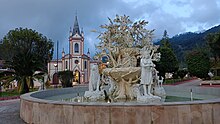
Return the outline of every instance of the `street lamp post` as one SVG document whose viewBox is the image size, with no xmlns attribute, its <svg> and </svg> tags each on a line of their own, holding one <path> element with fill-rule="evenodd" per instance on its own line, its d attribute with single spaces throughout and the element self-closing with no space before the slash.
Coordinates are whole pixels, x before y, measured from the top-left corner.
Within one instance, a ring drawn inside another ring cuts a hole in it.
<svg viewBox="0 0 220 124">
<path fill-rule="evenodd" d="M 55 73 L 53 74 L 56 74 L 56 79 L 55 77 L 56 82 L 55 80 L 56 84 L 58 81 L 58 64 L 56 62 L 54 65 L 55 69 Z"/>
</svg>

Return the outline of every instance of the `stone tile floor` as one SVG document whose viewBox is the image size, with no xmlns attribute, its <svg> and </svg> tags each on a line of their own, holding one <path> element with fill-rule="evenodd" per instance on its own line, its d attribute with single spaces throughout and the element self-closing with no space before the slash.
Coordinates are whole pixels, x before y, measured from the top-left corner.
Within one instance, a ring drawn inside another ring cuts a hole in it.
<svg viewBox="0 0 220 124">
<path fill-rule="evenodd" d="M 14 100 L 10 100 L 0 101 L 0 124 L 25 124 L 25 122 L 19 117 L 20 105 L 20 99 L 12 99 Z"/>
</svg>

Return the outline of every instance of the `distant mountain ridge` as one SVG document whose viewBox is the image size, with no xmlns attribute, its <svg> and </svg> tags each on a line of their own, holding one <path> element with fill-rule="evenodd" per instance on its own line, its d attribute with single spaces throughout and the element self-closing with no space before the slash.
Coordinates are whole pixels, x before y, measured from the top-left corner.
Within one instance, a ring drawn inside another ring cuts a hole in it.
<svg viewBox="0 0 220 124">
<path fill-rule="evenodd" d="M 170 42 L 175 54 L 176 54 L 177 57 L 180 62 L 183 61 L 184 61 L 185 54 L 186 52 L 191 50 L 197 47 L 201 47 L 205 45 L 206 44 L 205 37 L 208 35 L 206 34 L 220 32 L 220 25 L 213 27 L 209 29 L 199 33 L 188 32 L 173 36 L 173 37 L 169 39 Z"/>
</svg>

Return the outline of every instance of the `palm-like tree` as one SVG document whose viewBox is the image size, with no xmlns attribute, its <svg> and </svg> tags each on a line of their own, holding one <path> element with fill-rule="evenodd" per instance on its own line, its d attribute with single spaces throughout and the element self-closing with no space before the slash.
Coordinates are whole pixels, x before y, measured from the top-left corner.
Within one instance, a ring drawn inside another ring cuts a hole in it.
<svg viewBox="0 0 220 124">
<path fill-rule="evenodd" d="M 4 80 L 4 85 L 8 85 L 12 80 L 16 80 L 18 84 L 18 89 L 21 94 L 29 92 L 29 88 L 34 86 L 33 81 L 33 75 L 35 71 L 42 71 L 47 72 L 47 62 L 52 58 L 53 50 L 53 44 L 51 40 L 46 38 L 46 37 L 33 30 L 29 29 L 24 29 L 20 28 L 18 29 L 12 30 L 5 36 L 3 40 L 3 43 L 0 47 L 4 50 L 5 56 L 3 56 L 6 61 L 4 65 L 14 71 L 9 75 L 5 76 L 3 72 L 2 76 L 0 77 L 0 81 Z"/>
</svg>

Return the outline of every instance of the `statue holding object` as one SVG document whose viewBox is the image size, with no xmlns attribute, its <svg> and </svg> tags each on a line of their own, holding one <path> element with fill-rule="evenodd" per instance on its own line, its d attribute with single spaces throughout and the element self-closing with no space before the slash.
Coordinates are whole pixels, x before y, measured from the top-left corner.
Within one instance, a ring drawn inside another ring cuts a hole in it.
<svg viewBox="0 0 220 124">
<path fill-rule="evenodd" d="M 157 52 L 158 47 L 152 43 L 153 31 L 155 30 L 148 30 L 144 27 L 149 23 L 143 20 L 135 22 L 130 21 L 129 16 L 120 16 L 116 15 L 116 18 L 112 21 L 109 17 L 110 24 L 100 25 L 106 31 L 102 32 L 98 32 L 101 34 L 97 37 L 102 41 L 96 46 L 100 51 L 100 55 L 99 53 L 97 57 L 100 61 L 102 56 L 108 56 L 108 66 L 99 74 L 99 78 L 95 79 L 99 85 L 100 79 L 100 74 L 104 77 L 108 77 L 109 80 L 107 82 L 112 85 L 109 90 L 109 94 L 112 99 L 124 99 L 128 100 L 137 99 L 137 101 L 148 103 L 153 103 L 158 102 L 162 99 L 154 94 L 158 93 L 153 90 L 154 89 L 162 91 L 161 88 L 163 80 L 160 80 L 155 67 L 154 61 L 160 61 L 160 53 Z M 86 91 L 85 97 L 93 98 L 94 97 L 89 97 L 88 93 L 94 92 L 101 92 L 97 86 L 98 85 L 93 86 L 94 84 L 93 80 L 96 76 L 95 77 L 92 72 L 90 74 L 91 78 L 89 83 L 89 92 Z M 141 87 L 144 89 L 143 94 L 141 91 Z M 165 92 L 160 93 L 166 93 Z"/>
<path fill-rule="evenodd" d="M 144 91 L 144 95 L 148 95 L 153 96 L 151 93 L 151 87 L 153 83 L 153 76 L 152 71 L 153 73 L 153 67 L 154 69 L 155 65 L 152 60 L 153 51 L 151 55 L 150 54 L 151 52 L 148 48 L 147 50 L 145 46 L 143 49 L 143 51 L 141 57 L 141 63 L 140 61 L 141 69 L 141 80 L 140 84 L 144 85 L 143 86 Z"/>
</svg>

